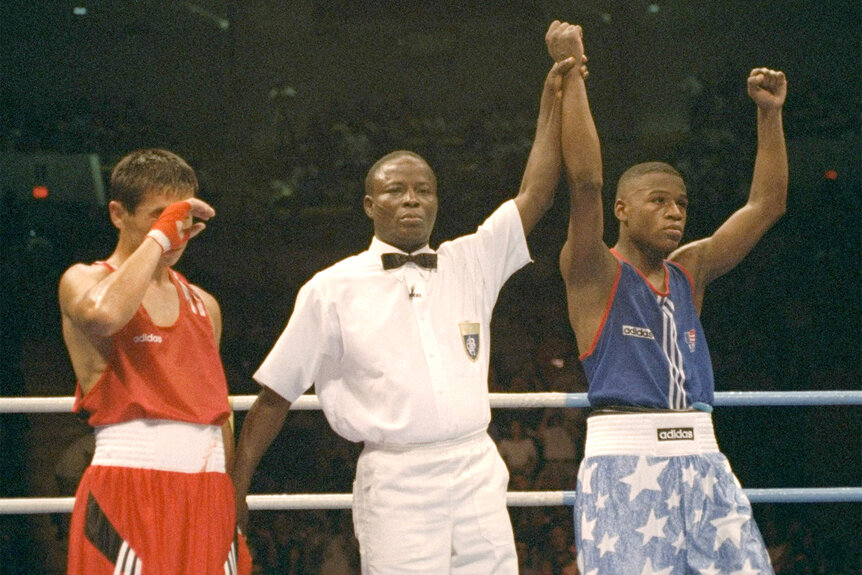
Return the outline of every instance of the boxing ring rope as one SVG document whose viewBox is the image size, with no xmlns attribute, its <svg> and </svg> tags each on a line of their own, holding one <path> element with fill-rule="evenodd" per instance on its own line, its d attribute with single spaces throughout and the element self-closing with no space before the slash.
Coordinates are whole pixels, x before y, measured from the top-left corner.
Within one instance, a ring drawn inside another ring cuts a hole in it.
<svg viewBox="0 0 862 575">
<path fill-rule="evenodd" d="M 714 406 L 795 406 L 862 405 L 862 391 L 802 391 L 798 392 L 716 392 Z M 752 503 L 829 503 L 862 502 L 862 487 L 824 487 L 820 488 L 748 488 L 743 490 Z M 273 494 L 249 495 L 247 499 L 250 510 L 293 510 L 350 509 L 352 501 L 352 494 L 321 493 L 317 494 Z M 491 408 L 576 408 L 589 406 L 585 393 L 544 392 L 540 393 L 490 393 Z M 74 497 L 0 498 L 0 515 L 70 513 L 74 503 Z M 0 397 L 0 413 L 57 413 L 70 412 L 74 402 L 73 397 Z M 570 506 L 574 504 L 575 491 L 550 491 L 546 492 L 508 492 L 507 503 L 510 507 L 556 506 Z M 304 395 L 291 405 L 291 410 L 319 410 L 319 399 L 313 395 Z M 257 396 L 253 395 L 230 396 L 233 410 L 245 411 L 250 408 Z"/>
<path fill-rule="evenodd" d="M 759 392 L 716 392 L 714 402 L 715 407 L 736 406 L 813 406 L 836 405 L 862 405 L 862 391 L 843 390 L 837 391 Z M 518 408 L 522 409 L 550 407 L 555 408 L 581 408 L 590 407 L 585 393 L 541 392 L 539 393 L 490 393 L 490 404 L 492 408 Z M 0 397 L 0 413 L 54 413 L 71 412 L 74 402 L 74 397 L 8 397 Z M 320 410 L 319 399 L 314 395 L 308 394 L 302 396 L 291 405 L 291 410 Z M 247 411 L 256 399 L 257 395 L 239 395 L 230 397 L 232 408 L 237 411 Z"/>
<path fill-rule="evenodd" d="M 828 488 L 777 488 L 743 489 L 752 503 L 847 503 L 862 502 L 862 487 Z M 250 495 L 246 498 L 251 511 L 305 510 L 324 510 L 351 509 L 352 494 L 332 493 L 320 493 L 318 494 L 272 494 Z M 74 497 L 55 497 L 51 498 L 16 498 L 0 499 L 0 515 L 21 514 L 71 513 L 74 502 Z M 508 492 L 506 504 L 510 507 L 574 506 L 575 491 L 555 491 L 537 492 Z"/>
</svg>

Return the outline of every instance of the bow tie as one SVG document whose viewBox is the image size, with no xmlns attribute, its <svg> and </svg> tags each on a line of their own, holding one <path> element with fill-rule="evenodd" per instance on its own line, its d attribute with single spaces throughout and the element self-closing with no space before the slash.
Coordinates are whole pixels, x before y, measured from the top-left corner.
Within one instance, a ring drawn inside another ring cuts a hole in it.
<svg viewBox="0 0 862 575">
<path fill-rule="evenodd" d="M 410 255 L 399 253 L 387 253 L 382 255 L 382 263 L 384 270 L 387 270 L 400 267 L 409 262 L 412 262 L 419 266 L 430 269 L 435 269 L 437 266 L 437 254 L 429 253 L 419 253 L 414 255 Z"/>
</svg>

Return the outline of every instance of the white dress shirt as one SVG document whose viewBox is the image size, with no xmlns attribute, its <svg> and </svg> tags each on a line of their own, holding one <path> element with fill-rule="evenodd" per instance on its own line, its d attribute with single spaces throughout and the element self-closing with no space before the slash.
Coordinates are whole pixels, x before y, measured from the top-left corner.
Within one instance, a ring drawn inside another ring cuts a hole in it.
<svg viewBox="0 0 862 575">
<path fill-rule="evenodd" d="M 254 376 L 255 380 L 293 402 L 314 384 L 323 410 L 334 431 L 348 440 L 387 444 L 427 443 L 459 438 L 487 428 L 490 418 L 487 381 L 490 352 L 490 321 L 499 291 L 508 278 L 531 260 L 517 206 L 511 199 L 495 211 L 474 233 L 439 245 L 437 269 L 429 270 L 410 262 L 399 268 L 384 271 L 381 260 L 382 253 L 402 252 L 374 237 L 368 250 L 347 258 L 316 274 L 300 290 L 289 323 Z"/>
</svg>

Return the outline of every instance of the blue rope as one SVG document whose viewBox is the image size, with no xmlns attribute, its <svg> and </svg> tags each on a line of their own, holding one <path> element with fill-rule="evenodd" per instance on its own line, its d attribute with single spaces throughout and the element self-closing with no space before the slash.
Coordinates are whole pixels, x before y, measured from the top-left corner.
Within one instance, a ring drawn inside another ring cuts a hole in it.
<svg viewBox="0 0 862 575">
<path fill-rule="evenodd" d="M 840 390 L 842 391 L 749 391 L 715 392 L 715 406 L 814 406 L 833 405 L 862 405 L 862 391 Z M 568 393 L 566 397 L 565 407 L 580 408 L 589 407 L 586 393 Z"/>
<path fill-rule="evenodd" d="M 849 503 L 862 502 L 862 487 L 830 487 L 828 488 L 743 488 L 744 492 L 752 503 Z M 563 491 L 563 505 L 575 505 L 575 491 Z"/>
</svg>

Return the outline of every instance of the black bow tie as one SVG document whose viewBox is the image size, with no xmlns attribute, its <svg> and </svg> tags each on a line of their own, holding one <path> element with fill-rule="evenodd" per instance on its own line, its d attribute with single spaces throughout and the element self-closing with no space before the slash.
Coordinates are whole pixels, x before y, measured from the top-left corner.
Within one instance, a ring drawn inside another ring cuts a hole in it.
<svg viewBox="0 0 862 575">
<path fill-rule="evenodd" d="M 437 254 L 431 253 L 419 253 L 414 255 L 410 255 L 399 253 L 387 253 L 382 255 L 382 263 L 384 270 L 386 270 L 400 267 L 409 262 L 412 262 L 419 266 L 430 269 L 435 269 L 437 266 Z"/>
</svg>

